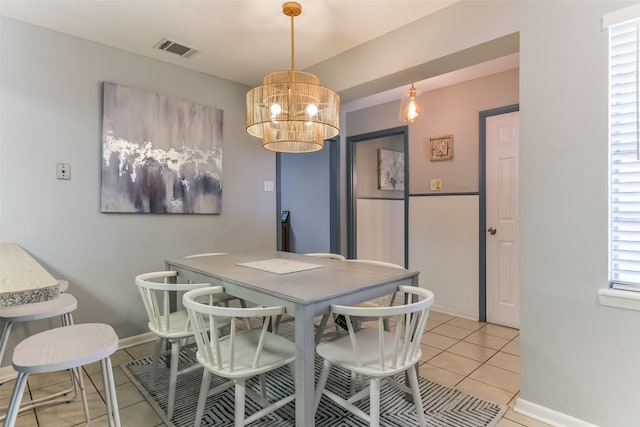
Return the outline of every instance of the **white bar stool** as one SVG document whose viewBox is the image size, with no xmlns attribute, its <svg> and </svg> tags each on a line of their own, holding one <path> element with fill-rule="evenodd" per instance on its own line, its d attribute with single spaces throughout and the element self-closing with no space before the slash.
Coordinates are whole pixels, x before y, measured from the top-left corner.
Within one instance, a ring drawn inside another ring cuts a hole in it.
<svg viewBox="0 0 640 427">
<path fill-rule="evenodd" d="M 72 312 L 76 309 L 78 304 L 76 298 L 70 294 L 60 294 L 57 298 L 47 301 L 4 307 L 0 307 L 0 361 L 4 355 L 12 327 L 15 323 L 31 321 L 61 316 L 63 326 L 73 325 Z M 71 384 L 68 389 L 37 399 L 25 403 L 20 410 L 21 411 L 58 403 L 69 402 L 78 397 L 78 388 L 84 396 L 84 384 L 80 369 L 70 370 Z M 86 404 L 86 399 L 83 399 L 85 416 L 87 423 L 89 422 L 88 406 Z M 6 414 L 2 413 L 0 420 L 4 419 Z"/>
<path fill-rule="evenodd" d="M 87 323 L 60 327 L 41 332 L 23 340 L 14 348 L 12 363 L 18 374 L 3 427 L 14 427 L 28 376 L 33 373 L 46 373 L 71 369 L 78 369 L 83 366 L 97 361 L 101 362 L 103 382 L 105 386 L 105 396 L 109 426 L 120 427 L 120 421 L 110 356 L 118 349 L 118 337 L 111 326 L 98 323 Z M 83 402 L 86 408 L 86 397 L 83 393 Z"/>
<path fill-rule="evenodd" d="M 67 291 L 69 287 L 69 282 L 66 280 L 58 279 L 59 293 L 63 293 Z"/>
</svg>

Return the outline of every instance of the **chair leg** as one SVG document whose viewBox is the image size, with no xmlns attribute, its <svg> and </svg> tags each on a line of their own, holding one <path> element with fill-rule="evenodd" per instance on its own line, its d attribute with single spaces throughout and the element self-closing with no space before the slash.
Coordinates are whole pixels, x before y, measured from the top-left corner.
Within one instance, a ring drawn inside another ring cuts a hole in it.
<svg viewBox="0 0 640 427">
<path fill-rule="evenodd" d="M 235 427 L 244 427 L 245 411 L 245 379 L 238 379 L 234 380 L 235 384 Z"/>
<path fill-rule="evenodd" d="M 180 346 L 179 342 L 171 342 L 171 357 L 170 366 L 169 387 L 169 391 L 167 409 L 167 417 L 170 421 L 173 415 L 175 399 L 177 376 L 178 367 L 179 361 L 179 356 Z"/>
<path fill-rule="evenodd" d="M 6 415 L 3 426 L 6 427 L 13 427 L 15 424 L 23 394 L 26 386 L 27 380 L 29 374 L 20 372 L 18 375 L 12 394 L 9 406 Z"/>
<path fill-rule="evenodd" d="M 416 409 L 417 414 L 417 418 L 419 422 L 420 427 L 426 427 L 426 423 L 423 405 L 418 382 L 416 371 L 414 365 L 408 369 L 408 376 L 413 395 L 413 399 Z"/>
<path fill-rule="evenodd" d="M 266 399 L 266 383 L 265 374 L 260 374 L 259 377 L 260 389 L 262 397 Z"/>
<path fill-rule="evenodd" d="M 150 386 L 153 387 L 155 384 L 156 379 L 161 349 L 163 341 L 163 338 L 158 336 L 155 343 L 154 350 L 153 358 L 151 362 L 152 366 Z"/>
<path fill-rule="evenodd" d="M 380 378 L 371 378 L 370 383 L 370 427 L 379 427 L 380 407 L 380 390 L 381 382 Z"/>
<path fill-rule="evenodd" d="M 193 427 L 200 427 L 204 411 L 205 404 L 208 396 L 208 392 L 210 384 L 211 374 L 207 369 L 204 369 L 202 378 L 200 392 L 197 406 L 195 422 Z"/>
<path fill-rule="evenodd" d="M 331 368 L 331 363 L 326 360 L 323 363 L 323 367 L 318 379 L 318 382 L 316 387 L 316 391 L 314 407 L 314 413 L 318 409 L 323 393 Z"/>
<path fill-rule="evenodd" d="M 323 333 L 326 328 L 330 314 L 329 313 L 322 315 L 321 321 L 317 329 L 315 337 L 315 344 L 317 345 L 320 341 L 323 335 Z"/>
</svg>

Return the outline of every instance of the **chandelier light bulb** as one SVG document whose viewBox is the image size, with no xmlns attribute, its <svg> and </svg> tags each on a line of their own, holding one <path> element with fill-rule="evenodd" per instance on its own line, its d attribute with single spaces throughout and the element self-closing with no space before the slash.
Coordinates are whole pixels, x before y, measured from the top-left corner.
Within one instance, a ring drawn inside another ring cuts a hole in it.
<svg viewBox="0 0 640 427">
<path fill-rule="evenodd" d="M 399 114 L 399 120 L 410 123 L 416 122 L 420 119 L 422 115 L 422 111 L 420 106 L 416 98 L 417 92 L 412 82 L 411 89 L 405 95 L 402 100 L 400 109 Z"/>
<path fill-rule="evenodd" d="M 307 107 L 307 114 L 312 117 L 317 115 L 318 113 L 318 108 L 316 104 L 309 104 Z"/>
<path fill-rule="evenodd" d="M 270 109 L 272 117 L 272 120 L 274 120 L 278 114 L 280 114 L 282 110 L 282 107 L 277 103 L 275 103 L 271 105 Z"/>
<path fill-rule="evenodd" d="M 411 97 L 408 105 L 406 109 L 405 110 L 405 116 L 407 120 L 407 121 L 412 122 L 416 120 L 418 118 L 419 114 L 420 108 L 417 104 L 415 97 Z"/>
</svg>

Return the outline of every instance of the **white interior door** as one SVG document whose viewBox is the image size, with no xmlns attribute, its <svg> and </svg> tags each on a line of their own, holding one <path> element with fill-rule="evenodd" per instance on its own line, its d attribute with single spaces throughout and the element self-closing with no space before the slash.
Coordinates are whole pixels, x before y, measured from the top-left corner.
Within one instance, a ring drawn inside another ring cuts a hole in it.
<svg viewBox="0 0 640 427">
<path fill-rule="evenodd" d="M 519 324 L 519 112 L 486 117 L 486 225 L 487 229 L 486 244 L 486 300 L 487 322 L 518 328 Z"/>
</svg>

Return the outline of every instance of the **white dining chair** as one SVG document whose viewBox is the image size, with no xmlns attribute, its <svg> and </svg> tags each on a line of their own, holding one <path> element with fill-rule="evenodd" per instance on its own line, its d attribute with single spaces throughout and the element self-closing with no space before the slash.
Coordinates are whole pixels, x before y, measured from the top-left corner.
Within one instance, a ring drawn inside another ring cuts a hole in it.
<svg viewBox="0 0 640 427">
<path fill-rule="evenodd" d="M 410 389 L 416 409 L 418 422 L 421 427 L 426 425 L 415 366 L 421 359 L 421 342 L 430 309 L 435 298 L 431 291 L 417 287 L 403 285 L 398 287 L 398 292 L 405 295 L 406 304 L 383 307 L 366 307 L 331 305 L 331 313 L 344 316 L 347 320 L 348 335 L 344 335 L 333 340 L 320 342 L 316 348 L 317 354 L 324 359 L 323 367 L 318 379 L 315 401 L 315 410 L 319 406 L 322 396 L 326 396 L 334 402 L 367 422 L 373 427 L 379 427 L 380 409 L 380 393 L 382 382 L 386 382 L 403 393 L 409 392 L 409 388 L 392 378 L 397 374 L 406 372 L 410 385 Z M 343 368 L 370 379 L 367 387 L 346 398 L 324 388 L 333 365 Z M 376 327 L 365 327 L 356 330 L 353 325 L 358 318 L 377 318 Z M 384 330 L 384 320 L 391 317 L 397 320 L 394 333 Z M 369 396 L 369 415 L 361 409 L 355 403 Z"/>
<path fill-rule="evenodd" d="M 241 307 L 246 308 L 246 301 L 243 299 L 223 292 L 214 296 L 218 304 L 223 304 L 228 307 L 230 302 L 236 300 L 238 301 Z M 216 252 L 209 253 L 201 253 L 189 255 L 184 257 L 184 259 L 199 258 L 213 256 L 225 255 L 228 253 Z"/>
<path fill-rule="evenodd" d="M 317 344 L 322 337 L 323 333 L 327 326 L 329 318 L 329 314 L 328 313 L 320 317 L 320 322 L 315 327 L 315 343 Z M 303 255 L 307 256 L 321 258 L 332 259 L 342 261 L 347 260 L 343 255 L 334 253 L 306 253 Z M 278 331 L 281 323 L 288 323 L 294 321 L 294 317 L 287 314 L 285 314 L 276 320 L 275 327 L 275 331 Z"/>
<path fill-rule="evenodd" d="M 329 317 L 329 313 L 323 315 L 319 323 L 316 327 L 315 343 L 317 344 L 321 340 L 328 323 Z M 323 253 L 306 253 L 303 255 L 314 257 L 333 259 L 341 261 L 345 261 L 347 259 L 343 255 L 335 253 Z"/>
<path fill-rule="evenodd" d="M 199 368 L 197 363 L 178 371 L 180 349 L 194 333 L 187 312 L 181 304 L 183 294 L 188 291 L 212 286 L 208 283 L 170 283 L 179 281 L 176 271 L 159 271 L 137 275 L 134 282 L 138 287 L 149 320 L 148 328 L 157 336 L 152 363 L 151 385 L 155 383 L 162 344 L 165 340 L 170 343 L 169 390 L 167 405 L 167 417 L 170 421 L 173 416 L 176 388 L 177 376 Z M 170 303 L 173 299 L 178 306 L 175 311 L 170 311 Z"/>
<path fill-rule="evenodd" d="M 395 292 L 390 294 L 381 296 L 358 304 L 358 306 L 368 307 L 389 306 L 394 305 L 396 298 Z M 403 266 L 393 263 L 375 260 L 365 259 L 350 259 L 346 262 L 361 263 L 405 270 Z M 390 325 L 389 319 L 384 319 L 384 326 L 385 330 L 389 331 L 391 326 Z M 372 319 L 360 318 L 357 322 L 364 322 L 377 319 Z M 358 323 L 356 327 L 360 326 Z"/>
<path fill-rule="evenodd" d="M 183 297 L 183 305 L 187 308 L 193 327 L 198 349 L 196 359 L 204 369 L 194 425 L 200 427 L 207 398 L 234 386 L 235 402 L 235 427 L 243 426 L 255 421 L 293 401 L 295 394 L 292 389 L 291 394 L 274 402 L 268 400 L 266 394 L 266 386 L 264 374 L 287 364 L 293 374 L 296 348 L 295 343 L 270 331 L 268 326 L 274 322 L 275 318 L 284 312 L 284 306 L 243 308 L 223 307 L 206 302 L 208 298 L 224 291 L 222 287 L 216 286 L 188 291 Z M 263 408 L 245 418 L 245 400 L 247 396 Z M 220 322 L 227 322 L 230 326 L 230 334 L 223 336 L 207 333 L 207 330 L 214 330 L 220 327 Z M 211 374 L 228 379 L 228 382 L 209 390 Z M 260 393 L 246 386 L 247 379 L 259 376 L 260 382 Z M 248 317 L 255 319 L 254 324 L 261 324 L 259 328 L 248 329 L 242 320 Z"/>
</svg>

